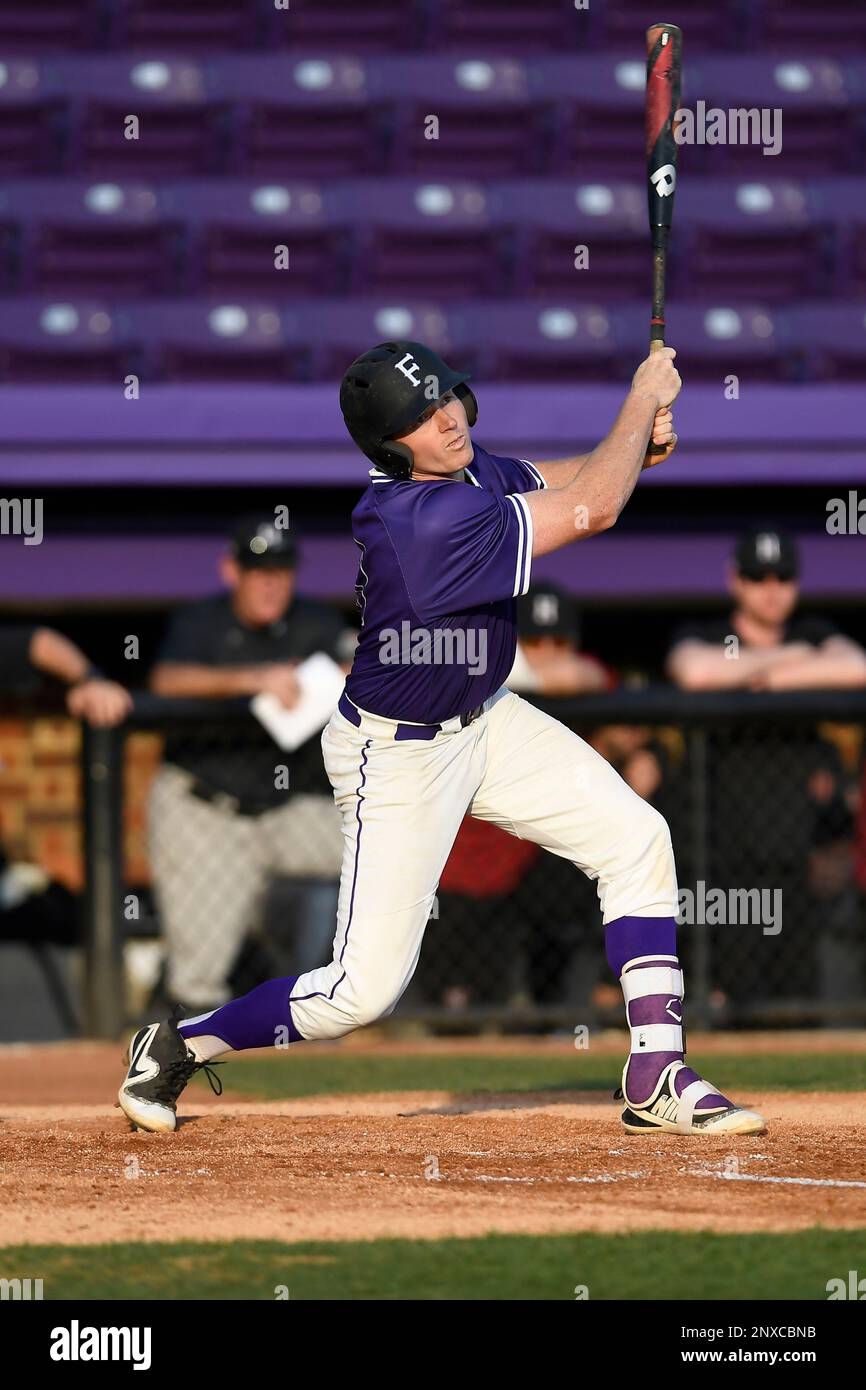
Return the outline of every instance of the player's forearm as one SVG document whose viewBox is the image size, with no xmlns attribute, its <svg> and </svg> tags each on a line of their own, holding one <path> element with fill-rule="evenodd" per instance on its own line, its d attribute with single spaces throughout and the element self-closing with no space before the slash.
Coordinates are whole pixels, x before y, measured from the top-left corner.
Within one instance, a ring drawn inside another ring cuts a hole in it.
<svg viewBox="0 0 866 1390">
<path fill-rule="evenodd" d="M 524 495 L 533 518 L 533 555 L 542 555 L 562 547 L 575 539 L 581 539 L 607 529 L 615 523 L 632 493 L 639 477 L 650 438 L 658 402 L 649 394 L 633 388 L 629 393 L 609 434 L 587 457 L 574 478 L 565 486 Z"/>
<path fill-rule="evenodd" d="M 91 664 L 87 657 L 75 644 L 58 632 L 47 628 L 38 628 L 34 633 L 30 643 L 29 656 L 32 665 L 41 671 L 60 680 L 69 685 L 73 685 L 82 680 L 91 668 Z"/>
<path fill-rule="evenodd" d="M 222 668 L 188 663 L 176 663 L 167 661 L 155 665 L 150 677 L 150 688 L 155 694 L 172 698 L 230 698 L 256 693 L 261 684 L 261 674 L 251 667 Z"/>
</svg>

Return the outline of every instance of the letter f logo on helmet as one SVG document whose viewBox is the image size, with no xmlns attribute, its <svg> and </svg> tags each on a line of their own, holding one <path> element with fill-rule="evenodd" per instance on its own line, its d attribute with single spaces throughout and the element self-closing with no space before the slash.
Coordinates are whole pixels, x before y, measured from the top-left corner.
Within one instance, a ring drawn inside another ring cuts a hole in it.
<svg viewBox="0 0 866 1390">
<path fill-rule="evenodd" d="M 395 369 L 403 373 L 412 384 L 414 386 L 419 386 L 421 382 L 420 371 L 418 364 L 412 355 L 407 352 L 401 359 L 394 364 Z"/>
</svg>

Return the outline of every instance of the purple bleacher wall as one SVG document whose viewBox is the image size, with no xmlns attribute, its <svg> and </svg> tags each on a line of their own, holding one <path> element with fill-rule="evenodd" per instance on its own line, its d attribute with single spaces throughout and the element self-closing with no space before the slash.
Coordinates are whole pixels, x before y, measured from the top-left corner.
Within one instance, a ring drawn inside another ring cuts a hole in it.
<svg viewBox="0 0 866 1390">
<path fill-rule="evenodd" d="M 482 403 L 477 437 L 489 448 L 543 458 L 590 447 L 604 431 L 646 345 L 649 262 L 642 142 L 645 3 L 629 0 L 577 9 L 572 0 L 294 0 L 286 10 L 255 0 L 42 0 L 38 6 L 0 5 L 0 491 L 77 486 L 99 493 L 152 486 L 351 487 L 365 475 L 339 420 L 335 384 L 348 361 L 370 343 L 394 336 L 426 339 L 471 373 Z M 595 596 L 647 593 L 647 568 L 658 596 L 715 591 L 728 536 L 712 537 L 712 492 L 755 486 L 853 488 L 866 483 L 866 5 L 853 0 L 691 0 L 678 17 L 686 35 L 683 106 L 781 111 L 781 149 L 766 155 L 760 142 L 683 145 L 669 283 L 668 325 L 687 387 L 677 407 L 680 454 L 640 485 L 700 492 L 704 537 L 645 535 L 645 554 L 610 536 L 591 566 L 551 556 L 541 567 Z M 167 529 L 155 571 L 134 534 L 77 539 L 55 518 L 39 564 L 19 546 L 0 545 L 0 593 L 18 602 L 77 597 L 170 598 L 208 586 L 215 540 L 175 550 Z M 307 582 L 320 592 L 348 594 L 355 570 L 346 517 L 322 506 L 324 534 L 307 542 Z M 828 541 L 816 515 L 806 575 L 815 592 L 850 595 L 864 588 L 851 546 Z M 288 247 L 288 269 L 275 269 L 275 245 Z M 123 398 L 128 378 L 135 377 L 141 399 Z M 577 246 L 587 247 L 588 264 L 575 268 Z"/>
</svg>

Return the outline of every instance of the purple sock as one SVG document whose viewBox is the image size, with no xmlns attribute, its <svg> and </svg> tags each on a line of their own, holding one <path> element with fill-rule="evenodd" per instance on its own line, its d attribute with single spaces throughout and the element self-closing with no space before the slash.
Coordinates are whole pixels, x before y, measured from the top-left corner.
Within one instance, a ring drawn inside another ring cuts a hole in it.
<svg viewBox="0 0 866 1390">
<path fill-rule="evenodd" d="M 608 964 L 618 980 L 626 963 L 640 957 L 676 957 L 676 919 L 672 917 L 622 917 L 607 924 L 605 931 L 605 945 Z"/>
<path fill-rule="evenodd" d="M 193 1021 L 181 1021 L 178 1026 L 182 1036 L 189 1037 L 212 1035 L 222 1039 L 235 1051 L 274 1046 L 278 1040 L 293 1042 L 304 1040 L 293 1022 L 289 1002 L 289 997 L 298 977 L 284 977 L 265 982 L 248 993 Z"/>
<path fill-rule="evenodd" d="M 653 968 L 679 969 L 676 951 L 676 918 L 623 917 L 606 925 L 606 954 L 611 969 L 620 979 L 627 965 L 629 977 L 635 971 Z M 626 1071 L 628 1098 L 637 1104 L 649 1099 L 663 1069 L 673 1061 L 683 1061 L 682 1049 L 641 1053 L 631 1052 Z M 682 995 L 666 993 L 633 998 L 625 1007 L 629 1028 L 657 1025 L 681 1027 L 683 1018 Z M 677 1075 L 675 1085 L 679 1096 L 690 1082 L 700 1079 L 691 1068 L 683 1068 Z M 722 1094 L 714 1093 L 699 1100 L 696 1109 L 705 1109 L 730 1104 Z"/>
</svg>

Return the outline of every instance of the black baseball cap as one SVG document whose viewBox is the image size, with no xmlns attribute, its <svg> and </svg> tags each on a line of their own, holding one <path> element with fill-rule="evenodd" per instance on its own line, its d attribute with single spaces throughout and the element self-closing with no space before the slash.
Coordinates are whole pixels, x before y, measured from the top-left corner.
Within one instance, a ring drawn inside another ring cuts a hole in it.
<svg viewBox="0 0 866 1390">
<path fill-rule="evenodd" d="M 734 562 L 737 572 L 746 579 L 759 580 L 771 574 L 782 580 L 793 580 L 799 576 L 799 555 L 796 543 L 791 535 L 781 530 L 767 528 L 752 530 L 740 537 L 734 552 Z"/>
<path fill-rule="evenodd" d="M 518 636 L 527 639 L 544 636 L 556 636 L 577 643 L 579 639 L 580 617 L 577 605 L 572 596 L 554 584 L 541 583 L 531 587 L 525 596 L 520 597 L 517 602 L 517 622 Z"/>
<path fill-rule="evenodd" d="M 298 550 L 294 537 L 287 528 L 277 527 L 272 516 L 263 519 L 256 516 L 248 516 L 237 525 L 232 541 L 232 554 L 242 568 L 294 568 L 297 562 Z"/>
</svg>

